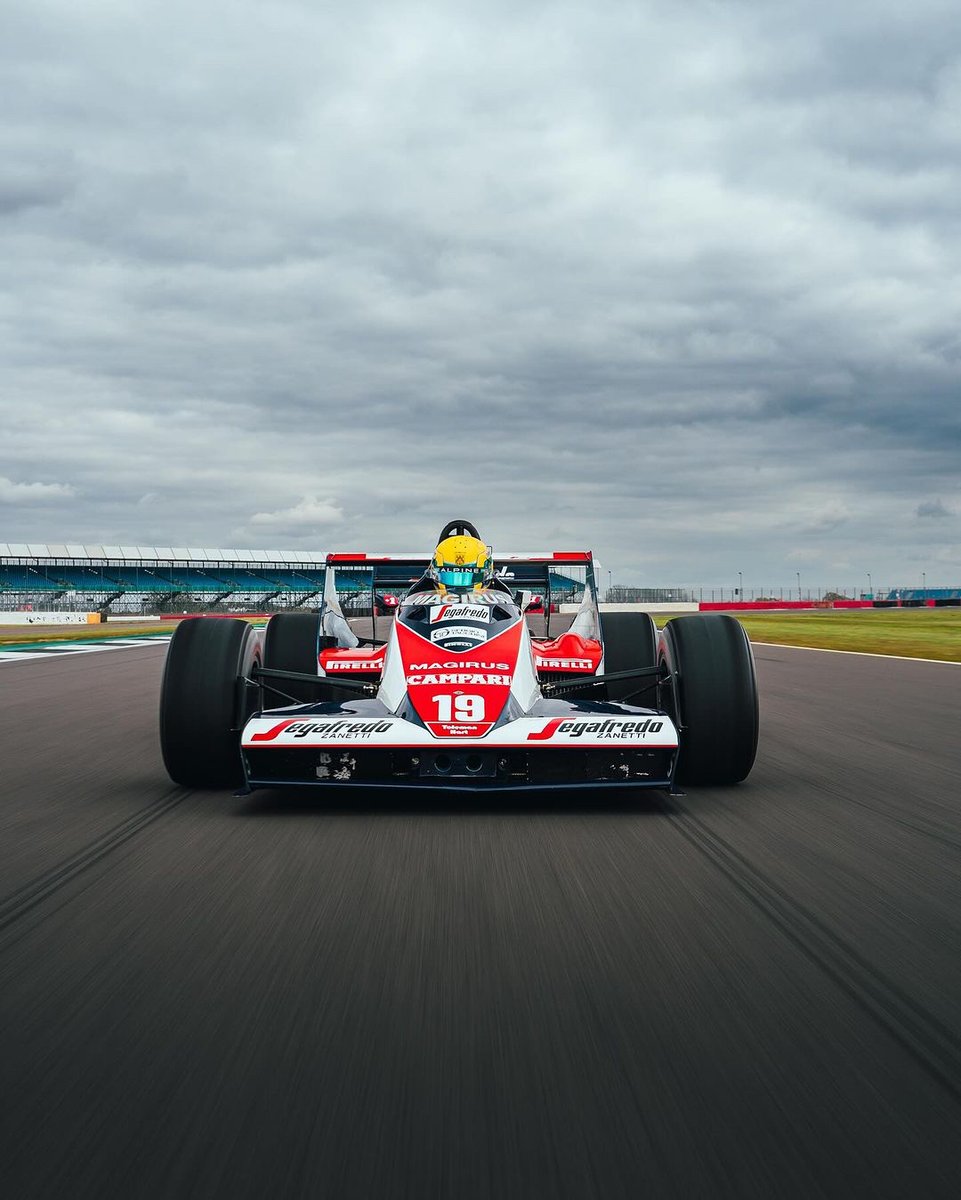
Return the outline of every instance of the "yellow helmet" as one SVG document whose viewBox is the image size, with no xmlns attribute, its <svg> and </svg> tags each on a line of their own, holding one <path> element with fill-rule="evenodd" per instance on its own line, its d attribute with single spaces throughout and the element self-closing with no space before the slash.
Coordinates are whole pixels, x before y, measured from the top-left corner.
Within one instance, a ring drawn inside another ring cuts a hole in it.
<svg viewBox="0 0 961 1200">
<path fill-rule="evenodd" d="M 479 538 L 468 535 L 448 536 L 440 541 L 434 553 L 431 573 L 446 588 L 457 590 L 469 588 L 480 589 L 493 577 L 489 549 Z"/>
</svg>

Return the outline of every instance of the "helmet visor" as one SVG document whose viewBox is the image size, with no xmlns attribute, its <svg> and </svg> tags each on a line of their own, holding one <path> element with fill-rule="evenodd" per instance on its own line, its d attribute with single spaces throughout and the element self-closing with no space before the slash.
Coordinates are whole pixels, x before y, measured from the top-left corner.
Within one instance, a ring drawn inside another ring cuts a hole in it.
<svg viewBox="0 0 961 1200">
<path fill-rule="evenodd" d="M 481 582 L 483 578 L 483 572 L 474 569 L 450 568 L 446 566 L 438 569 L 437 574 L 439 581 L 447 588 L 463 588 L 472 586 L 476 582 Z"/>
</svg>

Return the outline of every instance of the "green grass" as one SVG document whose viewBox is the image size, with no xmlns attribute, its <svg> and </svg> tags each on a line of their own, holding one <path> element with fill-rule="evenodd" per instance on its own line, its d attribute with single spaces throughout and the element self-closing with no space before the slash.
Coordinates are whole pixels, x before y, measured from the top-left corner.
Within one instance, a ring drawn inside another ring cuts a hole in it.
<svg viewBox="0 0 961 1200">
<path fill-rule="evenodd" d="M 754 642 L 873 653 L 961 662 L 961 608 L 915 609 L 825 610 L 805 611 L 736 612 L 732 614 L 743 624 Z M 671 614 L 659 615 L 658 625 Z"/>
<path fill-rule="evenodd" d="M 61 642 L 66 641 L 87 641 L 109 638 L 171 632 L 173 622 L 130 623 L 124 622 L 113 625 L 109 623 L 86 625 L 8 626 L 0 628 L 0 645 Z"/>
<path fill-rule="evenodd" d="M 166 620 L 142 623 L 121 621 L 89 625 L 2 626 L 2 614 L 0 614 L 0 645 L 7 646 L 40 643 L 87 641 L 109 638 L 169 634 L 176 628 L 177 620 Z M 264 624 L 263 620 L 251 620 L 254 625 Z"/>
</svg>

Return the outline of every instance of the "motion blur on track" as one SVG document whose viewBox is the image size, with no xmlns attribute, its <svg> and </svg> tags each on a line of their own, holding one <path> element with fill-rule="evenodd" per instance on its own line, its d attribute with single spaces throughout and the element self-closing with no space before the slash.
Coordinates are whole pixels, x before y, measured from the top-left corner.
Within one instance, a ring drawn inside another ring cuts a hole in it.
<svg viewBox="0 0 961 1200">
<path fill-rule="evenodd" d="M 165 649 L 148 647 L 0 664 L 0 752 L 5 782 L 0 817 L 0 1048 L 6 1100 L 0 1194 L 20 1198 L 345 1196 L 570 1197 L 956 1197 L 961 1028 L 961 879 L 959 873 L 961 769 L 954 735 L 961 667 L 757 648 L 765 727 L 756 769 L 740 788 L 691 790 L 684 798 L 518 797 L 469 801 L 419 792 L 401 795 L 189 792 L 168 782 L 153 725 Z"/>
</svg>

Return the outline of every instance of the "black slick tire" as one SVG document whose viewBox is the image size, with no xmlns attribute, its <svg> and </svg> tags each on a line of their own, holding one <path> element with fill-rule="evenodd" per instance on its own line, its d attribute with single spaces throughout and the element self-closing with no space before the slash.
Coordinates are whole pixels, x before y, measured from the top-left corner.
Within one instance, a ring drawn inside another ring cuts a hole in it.
<svg viewBox="0 0 961 1200">
<path fill-rule="evenodd" d="M 681 784 L 732 785 L 745 780 L 755 761 L 758 738 L 758 697 L 754 657 L 745 629 L 735 618 L 724 614 L 691 615 L 670 620 L 663 629 L 658 650 L 663 677 L 660 689 L 660 703 L 679 727 L 680 747 L 676 778 Z"/>
<path fill-rule="evenodd" d="M 161 690 L 160 715 L 160 737 L 163 760 L 170 777 L 177 783 L 192 788 L 234 788 L 244 780 L 240 750 L 240 731 L 252 707 L 253 689 L 243 689 L 238 682 L 260 658 L 260 635 L 245 621 L 226 618 L 190 618 L 179 622 L 168 649 Z"/>
<path fill-rule="evenodd" d="M 654 622 L 649 614 L 643 612 L 601 613 L 601 628 L 604 650 L 604 674 L 653 667 L 657 664 L 658 633 Z M 629 702 L 643 706 L 652 702 L 654 678 L 647 679 L 641 678 L 610 682 L 606 686 L 608 700 Z"/>
<path fill-rule="evenodd" d="M 317 675 L 320 626 L 319 615 L 310 611 L 276 614 L 268 620 L 264 642 L 264 668 Z M 280 707 L 289 703 L 285 696 L 301 703 L 318 703 L 332 698 L 333 689 L 288 680 L 266 681 L 269 685 L 276 684 L 278 692 L 267 691 L 265 707 Z"/>
</svg>

